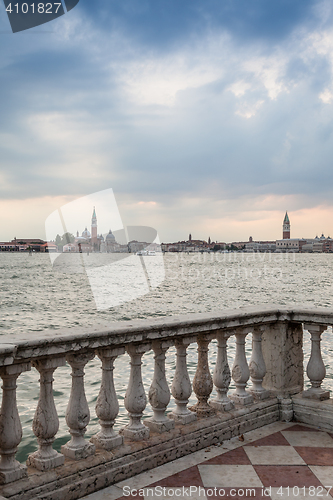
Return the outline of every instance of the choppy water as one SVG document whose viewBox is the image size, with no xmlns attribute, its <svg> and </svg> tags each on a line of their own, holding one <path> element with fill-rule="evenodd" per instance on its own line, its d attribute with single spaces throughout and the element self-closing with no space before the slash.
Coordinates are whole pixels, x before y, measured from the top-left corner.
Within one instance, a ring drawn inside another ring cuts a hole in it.
<svg viewBox="0 0 333 500">
<path fill-rule="evenodd" d="M 14 339 L 17 334 L 53 329 L 55 336 L 62 328 L 104 326 L 108 322 L 200 312 L 219 311 L 250 305 L 261 305 L 265 304 L 333 307 L 332 279 L 333 255 L 328 254 L 246 254 L 242 253 L 222 254 L 168 254 L 164 255 L 165 279 L 161 285 L 145 296 L 108 310 L 97 311 L 88 278 L 85 273 L 73 273 L 54 271 L 48 255 L 38 254 L 0 253 L 0 302 L 1 306 L 0 327 L 0 336 L 10 334 Z M 24 434 L 17 458 L 22 461 L 36 448 L 36 440 L 31 430 L 32 421 L 38 398 L 39 388 L 37 371 L 33 370 L 21 375 L 18 380 L 18 403 Z M 60 420 L 60 428 L 55 445 L 57 449 L 70 438 L 64 416 L 68 400 L 71 380 L 69 366 L 56 369 L 54 385 L 56 404 Z M 99 430 L 94 408 L 100 384 L 100 361 L 96 358 L 86 366 L 86 392 L 91 414 L 87 436 L 91 436 Z M 115 382 L 120 404 L 120 411 L 116 426 L 118 428 L 128 422 L 123 404 L 128 374 L 128 356 L 124 355 L 116 361 Z M 333 336 L 330 330 L 323 334 L 322 351 L 327 371 L 325 386 L 333 391 Z M 143 378 L 148 392 L 153 374 L 153 356 L 150 351 L 143 358 Z M 170 384 L 175 368 L 174 349 L 170 349 L 167 358 L 167 373 Z M 189 350 L 189 376 L 194 377 L 197 355 L 193 344 Z M 304 338 L 305 361 L 309 356 L 309 335 Z M 210 362 L 213 370 L 215 356 L 215 343 L 210 348 Z M 230 364 L 232 364 L 234 346 L 231 341 L 229 349 Z M 247 341 L 247 351 L 250 357 L 251 337 Z M 147 404 L 146 417 L 152 412 Z M 91 255 L 92 260 L 100 257 Z"/>
</svg>

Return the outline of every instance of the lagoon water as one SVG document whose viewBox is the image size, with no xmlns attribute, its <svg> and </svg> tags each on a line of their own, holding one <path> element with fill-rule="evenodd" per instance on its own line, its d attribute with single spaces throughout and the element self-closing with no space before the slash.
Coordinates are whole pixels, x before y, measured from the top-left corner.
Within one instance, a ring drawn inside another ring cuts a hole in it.
<svg viewBox="0 0 333 500">
<path fill-rule="evenodd" d="M 199 312 L 220 311 L 251 305 L 275 304 L 333 308 L 333 287 L 332 282 L 333 254 L 250 254 L 240 253 L 218 254 L 165 254 L 163 258 L 165 270 L 165 279 L 159 286 L 146 295 L 113 308 L 97 310 L 93 294 L 86 273 L 62 271 L 53 267 L 47 254 L 4 253 L 0 254 L 0 299 L 1 303 L 0 336 L 10 335 L 13 339 L 21 333 L 35 335 L 38 331 L 42 337 L 44 329 L 52 329 L 57 336 L 63 329 L 79 328 L 83 329 L 98 325 L 104 328 L 107 323 L 123 320 L 142 319 Z M 23 438 L 17 457 L 21 461 L 25 460 L 28 454 L 36 449 L 36 439 L 31 429 L 39 392 L 38 373 L 33 369 L 18 378 L 18 403 L 23 429 Z M 60 427 L 55 444 L 56 449 L 70 438 L 64 417 L 71 385 L 70 368 L 66 366 L 56 370 L 54 376 L 54 389 L 56 405 L 60 420 Z M 96 358 L 86 366 L 85 388 L 91 416 L 86 436 L 91 436 L 100 429 L 94 410 L 100 384 L 100 360 Z M 121 409 L 116 424 L 117 430 L 128 422 L 123 403 L 129 372 L 129 357 L 125 355 L 116 360 L 114 376 Z M 322 337 L 322 353 L 327 371 L 324 386 L 333 390 L 333 336 L 330 328 Z M 143 376 L 147 393 L 153 376 L 153 355 L 150 351 L 143 358 Z M 175 351 L 172 347 L 168 352 L 167 363 L 167 374 L 170 384 L 175 368 Z M 190 375 L 193 379 L 196 367 L 196 347 L 193 343 L 189 349 L 188 363 Z M 305 364 L 309 358 L 310 350 L 309 334 L 305 333 L 304 340 Z M 213 371 L 217 345 L 212 342 L 210 350 L 210 366 Z M 234 343 L 230 338 L 228 354 L 231 366 L 233 361 Z M 251 337 L 247 337 L 247 354 L 251 354 Z M 151 416 L 151 409 L 148 403 L 144 416 Z M 100 255 L 91 255 L 91 259 L 100 259 Z M 171 398 L 170 409 L 174 406 Z M 195 396 L 190 401 L 195 403 Z"/>
</svg>

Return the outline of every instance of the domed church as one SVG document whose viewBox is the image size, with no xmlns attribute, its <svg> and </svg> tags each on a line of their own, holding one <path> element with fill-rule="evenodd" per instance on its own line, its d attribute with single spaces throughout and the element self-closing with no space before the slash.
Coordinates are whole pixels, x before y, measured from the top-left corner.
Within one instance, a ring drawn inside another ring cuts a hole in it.
<svg viewBox="0 0 333 500">
<path fill-rule="evenodd" d="M 101 250 L 101 246 L 104 242 L 104 238 L 102 234 L 98 235 L 97 232 L 97 219 L 96 212 L 94 206 L 92 215 L 91 226 L 91 233 L 86 226 L 80 237 L 78 230 L 75 240 L 76 251 L 79 252 L 94 252 L 92 251 L 98 252 Z M 115 237 L 112 235 L 113 239 Z"/>
</svg>

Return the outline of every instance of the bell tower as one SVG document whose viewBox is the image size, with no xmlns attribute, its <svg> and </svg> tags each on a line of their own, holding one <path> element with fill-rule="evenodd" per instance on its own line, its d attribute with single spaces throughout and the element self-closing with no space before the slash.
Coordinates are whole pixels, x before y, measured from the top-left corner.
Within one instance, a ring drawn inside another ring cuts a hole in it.
<svg viewBox="0 0 333 500">
<path fill-rule="evenodd" d="M 95 209 L 95 207 L 94 206 L 93 213 L 91 223 L 91 240 L 93 244 L 96 243 L 97 245 L 97 219 Z"/>
<path fill-rule="evenodd" d="M 286 212 L 283 223 L 283 239 L 290 239 L 290 221 L 288 215 L 288 213 Z"/>
</svg>

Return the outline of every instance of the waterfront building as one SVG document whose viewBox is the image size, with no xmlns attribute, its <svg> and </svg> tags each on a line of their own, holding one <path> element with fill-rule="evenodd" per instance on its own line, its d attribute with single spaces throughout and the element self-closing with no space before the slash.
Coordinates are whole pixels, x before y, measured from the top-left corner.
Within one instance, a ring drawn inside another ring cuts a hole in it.
<svg viewBox="0 0 333 500">
<path fill-rule="evenodd" d="M 47 242 L 42 245 L 41 244 L 40 250 L 41 252 L 50 253 L 54 253 L 58 252 L 58 246 L 54 243 L 56 242 L 50 241 L 52 242 Z"/>
<path fill-rule="evenodd" d="M 136 240 L 133 240 L 128 243 L 128 251 L 131 253 L 135 253 L 140 252 L 144 250 L 154 252 L 161 252 L 161 245 L 157 243 L 151 242 L 153 243 L 144 242 L 140 242 Z"/>
<path fill-rule="evenodd" d="M 252 241 L 254 240 L 247 242 L 245 245 L 245 251 L 248 252 L 275 252 L 276 250 L 276 242 L 274 241 Z"/>
<path fill-rule="evenodd" d="M 34 239 L 18 238 L 14 237 L 14 239 L 9 242 L 0 242 L 0 251 L 27 251 L 32 250 L 36 252 L 45 251 L 45 247 L 46 241 L 39 239 Z"/>
<path fill-rule="evenodd" d="M 69 243 L 63 246 L 63 252 L 66 253 L 73 253 L 77 252 L 77 246 L 73 243 Z"/>
<path fill-rule="evenodd" d="M 301 251 L 303 252 L 314 253 L 329 253 L 333 252 L 333 240 L 329 235 L 327 238 L 322 234 L 320 238 L 317 236 L 313 239 L 308 239 L 306 240 L 306 244 L 302 247 Z"/>
<path fill-rule="evenodd" d="M 307 240 L 296 238 L 290 239 L 292 238 L 286 239 L 285 238 L 281 240 L 276 240 L 276 250 L 282 252 L 290 251 L 291 252 L 299 252 L 301 249 L 303 245 L 305 245 Z"/>
<path fill-rule="evenodd" d="M 193 240 L 190 233 L 188 241 L 184 240 L 172 243 L 162 243 L 161 246 L 163 252 L 208 252 L 213 249 L 217 245 L 221 247 L 221 248 L 225 248 L 225 243 L 210 242 L 210 237 L 207 243 L 205 240 Z"/>
<path fill-rule="evenodd" d="M 232 242 L 231 245 L 232 247 L 236 247 L 237 249 L 241 250 L 245 249 L 248 242 L 244 242 L 243 241 L 239 242 Z"/>
</svg>

